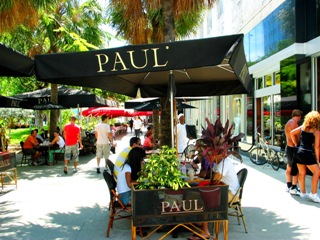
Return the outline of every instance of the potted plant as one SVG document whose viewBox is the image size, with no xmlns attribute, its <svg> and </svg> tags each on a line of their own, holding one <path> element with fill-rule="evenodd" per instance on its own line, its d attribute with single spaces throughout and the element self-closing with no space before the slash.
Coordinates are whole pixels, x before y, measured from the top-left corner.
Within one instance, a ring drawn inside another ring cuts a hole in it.
<svg viewBox="0 0 320 240">
<path fill-rule="evenodd" d="M 138 183 L 138 188 L 143 189 L 168 188 L 173 190 L 177 190 L 185 186 L 190 187 L 188 183 L 182 179 L 186 176 L 180 171 L 179 164 L 180 164 L 177 156 L 175 148 L 170 148 L 165 145 L 160 150 L 159 154 L 152 154 L 141 170 L 137 181 Z"/>
<path fill-rule="evenodd" d="M 203 157 L 206 163 L 206 167 L 210 169 L 210 185 L 215 184 L 219 184 L 222 177 L 222 173 L 220 173 L 214 168 L 229 155 L 231 154 L 242 160 L 241 155 L 234 149 L 239 148 L 236 143 L 244 137 L 243 132 L 233 137 L 233 131 L 234 125 L 229 126 L 229 120 L 227 120 L 225 126 L 223 126 L 219 118 L 216 120 L 215 125 L 211 123 L 207 117 L 206 119 L 207 125 L 208 125 L 206 129 L 202 127 L 202 135 L 201 139 L 197 140 L 196 145 L 198 152 L 198 156 L 201 162 Z M 217 180 L 214 183 L 213 180 Z"/>
</svg>

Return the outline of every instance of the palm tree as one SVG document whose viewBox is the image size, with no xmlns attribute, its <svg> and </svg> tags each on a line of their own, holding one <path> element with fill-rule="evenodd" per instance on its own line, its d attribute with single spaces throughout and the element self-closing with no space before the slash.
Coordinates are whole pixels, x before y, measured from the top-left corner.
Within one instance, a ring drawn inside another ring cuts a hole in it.
<svg viewBox="0 0 320 240">
<path fill-rule="evenodd" d="M 38 9 L 44 9 L 56 0 L 2 0 L 0 7 L 0 33 L 13 31 L 15 29 L 21 24 L 29 27 L 33 27 L 37 25 L 38 17 Z"/>
<path fill-rule="evenodd" d="M 184 0 L 111 0 L 108 12 L 110 24 L 117 30 L 117 35 L 122 37 L 133 44 L 140 44 L 166 42 L 174 41 L 178 38 L 182 38 L 187 36 L 195 31 L 197 27 L 202 21 L 202 15 L 205 9 L 212 6 L 215 0 L 198 0 L 196 1 Z M 161 111 L 161 130 L 160 139 L 161 145 L 166 145 L 171 146 L 171 123 L 170 105 L 165 103 L 166 99 L 161 99 L 162 106 Z M 156 115 L 154 113 L 154 124 L 158 123 Z M 152 129 L 159 130 L 158 126 Z M 155 138 L 157 138 L 157 133 L 156 131 Z"/>
<path fill-rule="evenodd" d="M 103 38 L 104 34 L 99 27 L 102 23 L 103 18 L 101 6 L 93 0 L 89 0 L 80 5 L 78 0 L 47 0 L 48 4 L 36 10 L 38 22 L 32 29 L 25 26 L 19 26 L 16 30 L 2 38 L 6 40 L 12 46 L 19 45 L 21 49 L 26 49 L 26 44 L 28 49 L 28 55 L 32 57 L 38 54 L 77 51 L 86 51 L 90 49 L 95 49 L 103 45 Z M 50 135 L 53 136 L 53 133 L 56 128 L 58 120 L 58 110 L 52 110 L 50 116 Z M 57 104 L 58 102 L 58 89 L 57 84 L 51 84 L 51 102 Z M 36 0 L 28 2 L 37 2 Z M 19 40 L 24 38 L 24 41 Z"/>
</svg>

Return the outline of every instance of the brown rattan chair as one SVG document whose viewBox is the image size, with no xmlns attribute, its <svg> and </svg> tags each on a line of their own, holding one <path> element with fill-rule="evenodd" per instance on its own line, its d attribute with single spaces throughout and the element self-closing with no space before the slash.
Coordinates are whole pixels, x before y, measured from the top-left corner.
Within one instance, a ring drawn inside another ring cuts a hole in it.
<svg viewBox="0 0 320 240">
<path fill-rule="evenodd" d="M 240 219 L 241 217 L 245 230 L 245 232 L 248 233 L 247 227 L 244 215 L 242 208 L 242 204 L 241 204 L 243 192 L 244 184 L 246 180 L 248 172 L 249 171 L 245 168 L 244 168 L 240 170 L 239 171 L 237 174 L 240 186 L 237 192 L 231 201 L 228 206 L 229 208 L 229 215 L 232 216 L 236 216 L 238 220 L 238 224 L 240 225 Z"/>
<path fill-rule="evenodd" d="M 116 191 L 116 183 L 112 175 L 106 170 L 103 172 L 103 176 L 108 186 L 110 194 L 109 212 L 110 210 L 109 216 L 108 229 L 107 227 L 106 237 L 109 237 L 109 234 L 115 220 L 127 219 L 131 219 L 131 211 L 128 211 L 127 207 L 122 203 Z"/>
</svg>

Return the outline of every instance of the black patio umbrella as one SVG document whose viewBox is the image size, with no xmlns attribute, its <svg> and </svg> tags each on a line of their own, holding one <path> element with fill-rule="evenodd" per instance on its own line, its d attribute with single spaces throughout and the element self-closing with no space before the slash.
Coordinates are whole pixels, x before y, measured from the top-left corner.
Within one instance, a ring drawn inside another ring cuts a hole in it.
<svg viewBox="0 0 320 240">
<path fill-rule="evenodd" d="M 142 97 L 165 97 L 169 95 L 168 89 L 169 75 L 174 77 L 175 97 L 196 96 L 213 96 L 248 93 L 250 90 L 251 78 L 249 74 L 243 47 L 243 34 L 195 40 L 145 45 L 131 45 L 122 47 L 83 52 L 36 55 L 35 58 L 37 79 L 41 81 L 62 84 L 99 88 L 133 97 L 136 97 L 139 89 Z"/>
<path fill-rule="evenodd" d="M 34 106 L 33 105 L 33 109 L 38 110 L 51 110 L 64 109 L 65 107 L 61 105 L 49 103 L 45 104 L 38 104 Z"/>
<path fill-rule="evenodd" d="M 134 109 L 140 111 L 151 111 L 156 109 L 160 109 L 161 107 L 160 101 L 159 100 L 157 101 L 149 101 L 141 104 L 133 108 Z M 193 106 L 179 101 L 177 101 L 176 108 L 180 110 L 182 109 L 189 108 L 197 108 Z"/>
<path fill-rule="evenodd" d="M 173 97 L 200 96 L 215 96 L 237 94 L 246 94 L 250 92 L 252 83 L 244 53 L 243 40 L 243 34 L 239 34 L 212 38 L 145 45 L 132 45 L 116 48 L 74 53 L 63 53 L 39 55 L 35 56 L 37 80 L 46 82 L 99 88 L 133 97 L 140 91 L 141 97 L 170 97 L 171 113 L 172 146 L 174 141 L 173 136 L 174 123 L 173 118 Z"/>
<path fill-rule="evenodd" d="M 22 103 L 26 101 L 22 99 L 21 98 L 11 97 L 9 97 L 0 95 L 0 108 L 22 108 Z"/>
<path fill-rule="evenodd" d="M 81 90 L 69 88 L 61 85 L 58 88 L 58 104 L 63 108 L 91 107 L 110 106 L 115 106 L 116 104 L 114 101 L 108 100 L 100 97 L 92 93 Z M 51 104 L 50 100 L 51 94 L 51 87 L 42 89 L 17 95 L 14 96 L 20 98 L 27 100 L 23 105 L 23 107 L 29 109 L 35 109 L 35 106 L 39 105 L 42 106 L 46 105 Z M 44 108 L 47 109 L 53 109 L 51 108 Z"/>
<path fill-rule="evenodd" d="M 149 102 L 154 102 L 158 104 L 156 105 L 160 105 L 160 98 L 152 97 L 154 98 L 138 98 L 130 100 L 125 101 L 124 104 L 124 108 L 127 109 L 134 109 L 137 107 L 138 107 L 143 104 L 147 104 Z M 175 98 L 177 102 L 187 102 L 192 101 L 207 100 L 211 98 L 209 97 L 177 97 Z M 187 107 L 181 107 L 184 108 L 189 108 Z M 185 106 L 187 105 L 182 105 Z M 152 111 L 152 108 L 151 109 Z"/>
<path fill-rule="evenodd" d="M 24 77 L 28 77 L 34 75 L 34 60 L 12 49 L 1 43 L 0 44 L 0 76 Z"/>
</svg>

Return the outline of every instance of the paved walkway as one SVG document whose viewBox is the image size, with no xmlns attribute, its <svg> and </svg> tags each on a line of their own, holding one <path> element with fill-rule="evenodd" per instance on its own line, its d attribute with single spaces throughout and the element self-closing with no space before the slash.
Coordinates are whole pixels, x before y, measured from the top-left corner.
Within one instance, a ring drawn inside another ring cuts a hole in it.
<svg viewBox="0 0 320 240">
<path fill-rule="evenodd" d="M 107 186 L 101 174 L 95 174 L 96 160 L 94 154 L 80 157 L 79 173 L 63 175 L 63 163 L 52 166 L 28 166 L 18 167 L 19 177 L 17 191 L 14 187 L 8 186 L 0 193 L 0 240 L 13 240 L 17 239 L 26 240 L 49 240 L 53 239 L 60 240 L 70 239 L 75 240 L 99 240 L 106 239 L 105 235 L 106 231 L 109 213 L 107 209 L 109 198 Z M 314 240 L 319 239 L 320 235 L 319 225 L 320 205 L 289 194 L 285 192 L 285 174 L 283 168 L 276 172 L 271 167 L 253 165 L 248 158 L 244 156 L 244 162 L 236 168 L 247 168 L 249 172 L 244 191 L 243 206 L 247 222 L 249 233 L 245 234 L 243 226 L 237 225 L 237 219 L 229 216 L 229 240 L 286 240 L 295 239 Z M 131 239 L 130 228 L 130 222 L 125 220 L 115 222 L 109 238 L 118 240 Z M 123 148 L 129 144 L 129 140 L 132 134 L 128 134 L 118 138 L 117 153 Z M 181 232 L 178 239 L 187 239 L 189 232 Z M 158 233 L 148 239 L 160 239 L 160 233 Z M 109 157 L 114 161 L 117 155 Z M 18 155 L 16 160 L 20 161 L 21 156 Z M 223 239 L 221 232 L 219 239 Z M 171 240 L 171 235 L 166 238 Z M 306 183 L 310 183 L 309 177 Z"/>
</svg>

